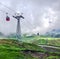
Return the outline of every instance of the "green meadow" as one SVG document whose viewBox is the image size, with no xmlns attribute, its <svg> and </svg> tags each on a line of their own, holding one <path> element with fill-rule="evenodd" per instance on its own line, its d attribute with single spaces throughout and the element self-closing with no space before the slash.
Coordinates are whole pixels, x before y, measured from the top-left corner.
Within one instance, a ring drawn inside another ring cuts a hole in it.
<svg viewBox="0 0 60 59">
<path fill-rule="evenodd" d="M 55 38 L 47 37 L 33 36 L 31 37 L 22 37 L 19 41 L 15 39 L 11 38 L 7 39 L 9 38 L 5 39 L 0 39 L 0 59 L 42 59 L 40 58 L 45 59 L 59 59 L 60 57 L 60 53 L 58 52 L 53 52 L 47 51 L 42 48 L 39 46 L 37 45 L 44 45 L 53 46 L 60 47 L 60 38 Z M 58 49 L 56 50 L 60 50 L 60 48 Z M 42 56 L 41 57 L 41 55 L 42 55 Z"/>
<path fill-rule="evenodd" d="M 46 37 L 34 36 L 30 37 L 23 37 L 20 39 L 24 42 L 33 43 L 38 45 L 42 45 L 41 44 L 43 45 L 47 45 L 58 46 L 60 47 L 60 38 L 58 38 Z"/>
</svg>

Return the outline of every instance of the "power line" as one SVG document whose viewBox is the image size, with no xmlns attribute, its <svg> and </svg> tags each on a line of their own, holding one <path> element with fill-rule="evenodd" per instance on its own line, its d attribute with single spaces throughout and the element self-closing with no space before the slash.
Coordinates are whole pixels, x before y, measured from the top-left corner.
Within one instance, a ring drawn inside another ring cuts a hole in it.
<svg viewBox="0 0 60 59">
<path fill-rule="evenodd" d="M 0 4 L 7 8 L 15 13 L 16 13 L 16 11 L 5 5 L 0 2 Z"/>
<path fill-rule="evenodd" d="M 1 10 L 0 11 L 6 14 L 7 13 L 12 16 L 14 16 L 9 13 L 5 11 Z M 33 25 L 27 20 L 26 19 L 27 23 L 30 23 L 28 24 Z"/>
<path fill-rule="evenodd" d="M 22 24 L 26 25 L 26 27 L 30 29 L 31 28 L 32 28 L 32 24 L 27 20 L 26 19 L 27 23 L 29 23 L 31 26 L 27 26 L 27 24 L 24 24 L 22 21 Z M 1 10 L 0 11 L 6 14 L 7 13 L 12 16 L 12 15 L 5 11 Z"/>
<path fill-rule="evenodd" d="M 5 5 L 0 2 L 0 4 L 7 8 L 15 13 L 18 13 L 16 11 Z M 12 16 L 11 14 L 2 10 L 0 10 L 1 11 L 5 13 L 6 14 L 7 13 Z M 27 20 L 27 22 L 31 25 L 33 24 L 29 23 L 31 22 Z M 32 27 L 31 26 L 31 28 L 32 28 Z"/>
<path fill-rule="evenodd" d="M 26 20 L 28 24 L 29 23 L 31 26 L 28 26 L 28 28 L 32 28 L 32 25 L 28 20 Z M 5 11 L 1 10 L 0 11 L 6 14 L 7 13 L 12 16 L 14 16 L 9 13 Z M 26 26 L 27 26 L 27 25 L 26 24 Z"/>
<path fill-rule="evenodd" d="M 8 13 L 8 15 L 14 16 L 12 15 L 11 14 L 5 11 L 1 10 L 0 11 L 6 14 Z"/>
</svg>

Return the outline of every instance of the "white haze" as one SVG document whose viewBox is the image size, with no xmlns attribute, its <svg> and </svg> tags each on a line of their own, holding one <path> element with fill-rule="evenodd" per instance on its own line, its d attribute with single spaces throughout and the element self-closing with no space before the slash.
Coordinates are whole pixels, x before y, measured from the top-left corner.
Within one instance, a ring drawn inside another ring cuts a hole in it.
<svg viewBox="0 0 60 59">
<path fill-rule="evenodd" d="M 20 13 L 23 12 L 23 15 L 25 17 L 25 19 L 21 19 L 21 31 L 22 31 L 22 33 L 38 33 L 39 32 L 40 34 L 43 34 L 46 33 L 48 31 L 52 30 L 52 29 L 60 29 L 60 0 L 0 0 L 0 1 L 2 4 L 0 4 L 0 10 L 2 10 L 2 11 L 0 11 L 0 32 L 4 33 L 4 34 L 9 34 L 9 33 L 16 33 L 16 25 L 17 25 L 17 20 L 13 18 L 12 15 L 14 15 L 15 14 L 15 12 L 19 12 Z M 10 21 L 8 22 L 5 19 L 6 18 L 6 13 L 5 12 L 8 12 L 10 17 L 11 18 Z M 7 7 L 3 6 L 2 4 L 6 5 Z M 8 6 L 10 9 L 7 8 Z M 1 12 L 4 11 L 4 12 Z M 11 9 L 13 9 L 11 10 Z M 50 22 L 52 22 L 50 23 Z"/>
</svg>

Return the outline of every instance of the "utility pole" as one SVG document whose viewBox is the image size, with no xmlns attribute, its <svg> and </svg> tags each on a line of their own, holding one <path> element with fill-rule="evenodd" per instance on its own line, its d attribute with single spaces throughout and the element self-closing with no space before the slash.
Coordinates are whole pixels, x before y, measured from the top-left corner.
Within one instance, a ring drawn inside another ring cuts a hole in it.
<svg viewBox="0 0 60 59">
<path fill-rule="evenodd" d="M 17 25 L 16 36 L 17 39 L 21 39 L 21 27 L 20 22 L 21 18 L 24 19 L 24 17 L 22 15 L 21 13 L 21 15 L 13 16 L 16 20 L 17 18 Z"/>
</svg>

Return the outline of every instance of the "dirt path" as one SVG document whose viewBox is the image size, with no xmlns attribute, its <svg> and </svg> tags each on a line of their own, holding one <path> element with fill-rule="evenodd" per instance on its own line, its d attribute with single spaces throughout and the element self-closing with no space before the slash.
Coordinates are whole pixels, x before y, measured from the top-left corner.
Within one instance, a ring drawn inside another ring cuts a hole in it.
<svg viewBox="0 0 60 59">
<path fill-rule="evenodd" d="M 60 52 L 60 47 L 49 46 L 45 45 L 38 45 L 47 51 L 50 52 Z"/>
</svg>

